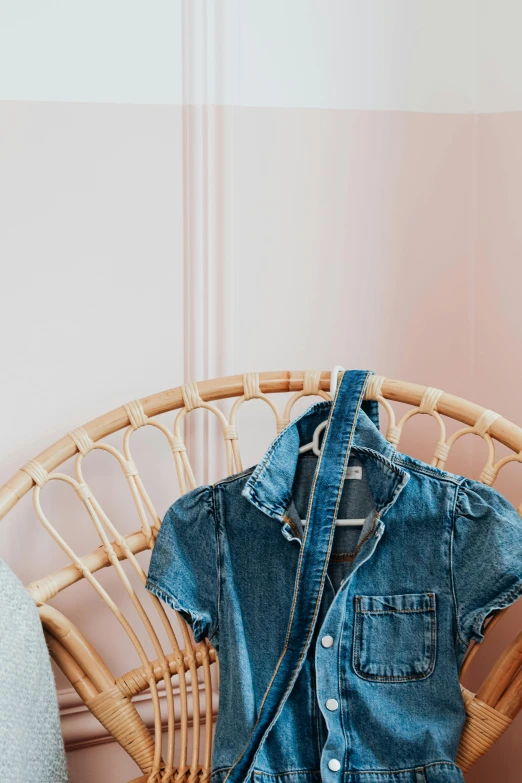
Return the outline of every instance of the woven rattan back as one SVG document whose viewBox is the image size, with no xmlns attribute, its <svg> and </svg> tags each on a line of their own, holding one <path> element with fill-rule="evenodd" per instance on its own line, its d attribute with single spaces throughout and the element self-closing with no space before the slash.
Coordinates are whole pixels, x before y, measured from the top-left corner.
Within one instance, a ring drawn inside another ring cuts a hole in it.
<svg viewBox="0 0 522 783">
<path fill-rule="evenodd" d="M 34 508 L 38 519 L 66 555 L 68 563 L 58 571 L 30 583 L 27 588 L 37 604 L 52 657 L 70 681 L 85 704 L 143 771 L 137 780 L 149 783 L 206 780 L 210 774 L 214 712 L 212 678 L 219 679 L 219 663 L 210 642 L 195 644 L 186 622 L 143 588 L 146 576 L 140 553 L 152 550 L 161 521 L 133 459 L 132 434 L 141 427 L 155 427 L 166 439 L 172 452 L 180 494 L 197 486 L 182 434 L 184 416 L 201 407 L 217 417 L 223 433 L 227 475 L 243 470 L 236 422 L 239 407 L 255 397 L 267 402 L 275 417 L 275 435 L 290 422 L 293 405 L 302 396 L 315 395 L 329 400 L 330 373 L 325 371 L 251 373 L 189 384 L 129 403 L 73 431 L 27 463 L 0 490 L 0 519 L 32 488 Z M 423 413 L 434 417 L 438 426 L 438 439 L 429 463 L 444 468 L 453 444 L 464 435 L 473 434 L 485 440 L 488 454 L 479 480 L 492 486 L 502 468 L 511 461 L 522 462 L 522 430 L 502 417 L 475 404 L 433 388 L 372 375 L 366 397 L 380 402 L 387 420 L 386 438 L 398 447 L 405 425 L 413 415 Z M 514 638 L 475 695 L 462 687 L 467 716 L 457 761 L 467 771 L 507 728 L 522 704 L 522 672 L 517 672 L 522 650 L 522 633 Z M 133 645 L 137 667 L 119 674 L 113 673 L 78 627 L 49 602 L 78 581 L 85 579 L 106 605 Z M 128 535 L 120 532 L 84 478 L 83 464 L 88 454 L 98 450 L 110 455 L 120 467 L 141 522 L 140 529 Z M 101 544 L 89 553 L 78 554 L 42 510 L 41 497 L 45 484 L 61 480 L 74 490 Z M 101 569 L 111 566 L 128 596 L 125 612 L 98 577 Z M 133 698 L 149 690 L 154 713 L 150 728 L 137 709 Z M 228 419 L 212 401 L 235 397 Z M 121 451 L 102 439 L 123 429 L 123 445 Z M 177 410 L 172 430 L 154 417 Z M 293 392 L 281 412 L 271 395 Z M 74 457 L 74 476 L 60 472 L 56 468 Z M 448 437 L 445 416 L 464 425 Z M 513 452 L 496 461 L 495 440 Z M 398 419 L 393 401 L 412 406 Z M 470 646 L 464 665 L 463 675 L 478 648 Z M 503 612 L 489 618 L 487 636 Z"/>
</svg>

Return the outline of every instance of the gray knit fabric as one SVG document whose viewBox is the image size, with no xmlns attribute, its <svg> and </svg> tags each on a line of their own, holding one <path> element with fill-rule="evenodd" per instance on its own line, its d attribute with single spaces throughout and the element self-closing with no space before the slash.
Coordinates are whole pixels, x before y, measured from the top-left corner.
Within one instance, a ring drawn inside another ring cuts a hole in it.
<svg viewBox="0 0 522 783">
<path fill-rule="evenodd" d="M 68 774 L 59 714 L 55 681 L 50 659 L 36 605 L 19 579 L 0 558 L 0 783 L 68 783 Z"/>
</svg>

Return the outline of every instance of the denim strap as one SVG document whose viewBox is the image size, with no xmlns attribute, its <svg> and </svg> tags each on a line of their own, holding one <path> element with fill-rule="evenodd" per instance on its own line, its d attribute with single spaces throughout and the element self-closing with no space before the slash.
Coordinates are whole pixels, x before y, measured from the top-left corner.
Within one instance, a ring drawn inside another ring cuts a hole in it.
<svg viewBox="0 0 522 783">
<path fill-rule="evenodd" d="M 296 680 L 308 650 L 316 623 L 329 561 L 339 504 L 344 482 L 343 478 L 349 457 L 358 413 L 363 401 L 365 388 L 372 371 L 352 370 L 343 372 L 330 410 L 312 485 L 307 514 L 307 522 L 299 558 L 292 606 L 284 649 L 278 661 L 258 712 L 258 717 L 246 746 L 224 779 L 222 783 L 243 783 L 249 780 L 258 754 L 269 732 L 279 716 Z"/>
</svg>

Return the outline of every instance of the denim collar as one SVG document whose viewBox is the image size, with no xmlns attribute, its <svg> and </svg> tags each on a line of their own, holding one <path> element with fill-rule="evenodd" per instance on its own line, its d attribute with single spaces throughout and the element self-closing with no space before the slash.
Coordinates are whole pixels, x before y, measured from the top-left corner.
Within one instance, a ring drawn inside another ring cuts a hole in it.
<svg viewBox="0 0 522 783">
<path fill-rule="evenodd" d="M 302 527 L 292 499 L 292 489 L 296 471 L 299 447 L 311 441 L 316 426 L 330 415 L 332 400 L 323 400 L 313 404 L 293 420 L 279 433 L 254 469 L 243 489 L 241 494 L 263 512 L 287 526 L 290 520 L 302 534 Z M 396 448 L 384 438 L 375 422 L 379 417 L 375 415 L 376 403 L 369 416 L 361 407 L 357 418 L 352 448 L 352 452 L 364 461 L 370 489 L 377 509 L 381 517 L 393 504 L 409 479 L 409 473 L 394 461 L 397 453 Z"/>
</svg>

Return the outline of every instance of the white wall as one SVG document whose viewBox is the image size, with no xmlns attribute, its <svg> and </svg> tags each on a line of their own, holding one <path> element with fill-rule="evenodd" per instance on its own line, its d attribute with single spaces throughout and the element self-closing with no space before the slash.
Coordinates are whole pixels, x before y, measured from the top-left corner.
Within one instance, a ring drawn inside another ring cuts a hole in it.
<svg viewBox="0 0 522 783">
<path fill-rule="evenodd" d="M 0 100 L 182 105 L 183 100 L 183 18 L 194 17 L 205 41 L 208 59 L 196 63 L 196 83 L 201 83 L 201 72 L 206 70 L 211 84 L 192 92 L 191 102 L 249 106 L 453 112 L 497 112 L 522 110 L 519 34 L 522 8 L 516 0 L 461 0 L 458 4 L 447 0 L 367 0 L 364 4 L 353 0 L 265 0 L 219 0 L 211 4 L 205 0 L 147 0 L 93 0 L 89 5 L 75 0 L 43 4 L 37 0 L 7 0 L 2 4 L 0 32 Z"/>
</svg>

